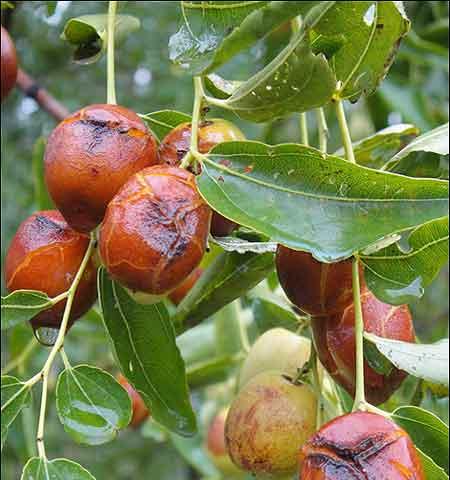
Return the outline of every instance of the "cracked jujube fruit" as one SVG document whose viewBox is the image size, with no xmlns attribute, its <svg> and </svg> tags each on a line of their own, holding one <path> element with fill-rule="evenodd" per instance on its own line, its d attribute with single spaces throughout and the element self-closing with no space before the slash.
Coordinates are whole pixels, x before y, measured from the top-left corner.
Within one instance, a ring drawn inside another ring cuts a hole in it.
<svg viewBox="0 0 450 480">
<path fill-rule="evenodd" d="M 57 210 L 38 212 L 32 215 L 20 225 L 8 249 L 5 261 L 5 281 L 7 288 L 10 292 L 23 289 L 41 291 L 45 293 L 50 297 L 56 297 L 69 289 L 78 271 L 89 244 L 89 237 L 72 230 Z M 97 294 L 96 279 L 96 267 L 90 258 L 75 294 L 69 321 L 69 326 L 90 309 L 96 299 Z M 62 300 L 51 308 L 40 313 L 30 321 L 34 329 L 42 327 L 58 328 L 62 321 L 66 300 Z"/>
<path fill-rule="evenodd" d="M 410 438 L 406 432 L 389 419 L 377 414 L 365 412 L 356 412 L 336 418 L 322 427 L 303 447 L 300 454 L 300 480 L 350 480 L 355 479 L 426 480 L 419 456 Z"/>
<path fill-rule="evenodd" d="M 130 398 L 132 406 L 132 420 L 131 418 L 130 426 L 134 428 L 138 428 L 150 415 L 150 411 L 145 404 L 141 396 L 128 381 L 122 374 L 118 374 L 117 379 L 118 381 L 127 392 Z"/>
<path fill-rule="evenodd" d="M 45 179 L 50 194 L 55 204 L 71 227 L 78 231 L 86 233 L 95 228 L 103 219 L 107 205 L 122 186 L 132 175 L 145 168 L 157 164 L 157 147 L 155 139 L 141 119 L 133 112 L 121 106 L 105 104 L 89 105 L 74 113 L 61 122 L 49 136 L 45 154 Z"/>
<path fill-rule="evenodd" d="M 244 135 L 234 124 L 222 119 L 213 119 L 200 122 L 198 130 L 198 151 L 203 154 L 207 153 L 215 146 L 223 142 L 238 141 L 246 140 Z M 190 149 L 191 135 L 191 123 L 183 123 L 174 128 L 162 141 L 159 148 L 159 157 L 161 162 L 173 166 L 178 166 L 183 158 Z M 211 224 L 211 235 L 221 237 L 229 235 L 239 226 L 236 223 L 224 217 L 217 212 L 213 212 Z"/>
<path fill-rule="evenodd" d="M 165 295 L 182 283 L 199 264 L 205 252 L 211 217 L 211 210 L 197 191 L 194 175 L 183 169 L 166 166 L 155 166 L 143 170 L 132 177 L 122 188 L 110 203 L 100 229 L 99 244 L 101 257 L 108 271 L 114 279 L 133 291 L 142 292 L 152 295 Z"/>
<path fill-rule="evenodd" d="M 245 385 L 233 402 L 227 417 L 225 431 L 227 448 L 231 458 L 238 467 L 255 475 L 279 476 L 292 474 L 297 470 L 299 449 L 315 431 L 317 404 L 317 399 L 311 388 L 307 384 L 296 385 L 288 378 L 277 372 L 265 372 L 256 376 Z"/>
<path fill-rule="evenodd" d="M 16 83 L 18 66 L 15 45 L 6 29 L 1 25 L 1 100 L 4 100 Z"/>
<path fill-rule="evenodd" d="M 355 391 L 355 372 L 356 366 L 354 325 L 356 321 L 353 304 L 341 313 L 324 317 L 312 319 L 312 326 L 314 341 L 320 361 L 328 371 L 332 377 L 352 395 Z M 408 306 L 394 306 L 386 304 L 377 299 L 370 291 L 366 290 L 361 296 L 362 307 L 365 331 L 381 337 L 408 342 L 415 342 L 415 334 L 411 314 Z M 374 405 L 382 403 L 388 399 L 399 387 L 408 374 L 394 367 L 386 374 L 378 373 L 365 361 L 364 367 L 365 375 L 365 389 L 367 400 Z"/>
<path fill-rule="evenodd" d="M 334 263 L 323 263 L 315 260 L 310 253 L 293 250 L 279 244 L 276 256 L 276 265 L 278 277 L 281 285 L 289 300 L 302 311 L 315 316 L 328 315 L 340 312 L 353 302 L 352 273 L 352 259 Z M 363 284 L 363 277 L 360 272 L 360 279 Z"/>
</svg>

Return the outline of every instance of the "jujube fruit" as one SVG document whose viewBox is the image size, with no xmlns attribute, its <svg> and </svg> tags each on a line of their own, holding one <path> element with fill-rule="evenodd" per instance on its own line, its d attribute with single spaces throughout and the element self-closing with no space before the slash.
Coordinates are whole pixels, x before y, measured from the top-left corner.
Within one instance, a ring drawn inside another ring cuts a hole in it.
<svg viewBox="0 0 450 480">
<path fill-rule="evenodd" d="M 4 100 L 16 83 L 18 66 L 17 63 L 17 56 L 15 46 L 9 34 L 5 28 L 1 25 L 1 100 Z"/>
<path fill-rule="evenodd" d="M 166 294 L 178 286 L 199 264 L 205 252 L 211 217 L 211 210 L 197 191 L 194 175 L 183 169 L 166 166 L 155 166 L 143 170 L 132 177 L 122 188 L 110 203 L 100 229 L 99 244 L 102 260 L 112 277 L 130 289 L 154 295 Z"/>
<path fill-rule="evenodd" d="M 5 279 L 7 288 L 11 292 L 22 289 L 42 291 L 51 297 L 56 297 L 69 289 L 78 271 L 89 244 L 89 236 L 73 231 L 58 211 L 53 210 L 38 212 L 32 215 L 20 225 L 8 249 L 5 261 Z M 69 322 L 69 326 L 90 309 L 97 297 L 96 278 L 96 267 L 90 258 L 75 294 Z M 30 321 L 34 329 L 42 327 L 58 328 L 61 323 L 66 303 L 65 299 L 51 308 L 40 313 Z"/>
<path fill-rule="evenodd" d="M 308 338 L 300 336 L 283 328 L 275 328 L 267 331 L 257 339 L 250 349 L 249 353 L 242 366 L 239 377 L 239 388 L 242 388 L 247 382 L 260 373 L 273 370 L 278 371 L 289 377 L 294 378 L 310 358 L 311 350 L 311 342 Z"/>
<path fill-rule="evenodd" d="M 198 130 L 198 151 L 203 154 L 207 153 L 216 145 L 224 142 L 246 140 L 244 135 L 234 124 L 222 119 L 211 119 L 200 123 Z M 159 157 L 161 162 L 173 166 L 178 166 L 183 158 L 190 149 L 191 135 L 191 123 L 183 123 L 172 130 L 162 141 L 159 148 Z M 234 222 L 224 217 L 217 212 L 213 212 L 211 227 L 211 235 L 220 237 L 227 236 L 239 226 Z"/>
<path fill-rule="evenodd" d="M 289 300 L 301 310 L 311 315 L 317 316 L 334 314 L 341 311 L 353 302 L 352 267 L 352 259 L 330 264 L 320 262 L 314 259 L 310 253 L 295 250 L 279 245 L 277 250 L 276 259 L 277 274 L 281 285 Z M 361 281 L 363 281 L 362 275 L 360 274 Z"/>
<path fill-rule="evenodd" d="M 319 358 L 332 377 L 353 396 L 355 389 L 355 371 L 356 367 L 354 326 L 355 318 L 353 304 L 342 313 L 320 318 L 312 318 L 312 325 L 314 340 Z M 370 291 L 366 291 L 361 297 L 365 331 L 381 337 L 408 342 L 415 342 L 415 335 L 411 314 L 407 306 L 394 306 L 386 304 L 377 299 Z M 385 402 L 401 384 L 408 374 L 393 367 L 390 373 L 384 375 L 373 370 L 365 360 L 364 368 L 365 372 L 365 390 L 368 401 L 375 405 Z"/>
<path fill-rule="evenodd" d="M 180 285 L 170 292 L 169 297 L 172 302 L 177 306 L 185 297 L 193 287 L 204 271 L 199 267 L 192 271 L 192 272 Z"/>
<path fill-rule="evenodd" d="M 296 470 L 298 463 L 298 453 L 303 444 L 315 431 L 317 404 L 317 399 L 311 388 L 307 384 L 298 385 L 294 384 L 287 378 L 276 372 L 265 372 L 256 376 L 245 385 L 233 402 L 227 417 L 225 431 L 227 448 L 231 458 L 237 466 L 256 475 L 270 475 L 277 476 L 293 474 Z"/>
<path fill-rule="evenodd" d="M 377 414 L 365 412 L 356 412 L 336 418 L 322 427 L 303 447 L 300 454 L 300 480 L 350 480 L 355 479 L 426 480 L 419 456 L 408 434 L 389 419 Z"/>
<path fill-rule="evenodd" d="M 121 373 L 117 377 L 118 382 L 122 385 L 127 392 L 131 400 L 132 404 L 132 418 L 130 423 L 130 427 L 137 428 L 149 417 L 150 413 L 141 396 Z"/>
<path fill-rule="evenodd" d="M 95 228 L 102 220 L 107 206 L 117 192 L 132 175 L 145 168 L 157 163 L 157 146 L 154 138 L 141 119 L 133 112 L 121 106 L 97 104 L 88 106 L 76 112 L 61 122 L 49 136 L 45 154 L 45 178 L 49 192 L 55 204 L 71 227 L 80 232 L 88 232 Z"/>
</svg>

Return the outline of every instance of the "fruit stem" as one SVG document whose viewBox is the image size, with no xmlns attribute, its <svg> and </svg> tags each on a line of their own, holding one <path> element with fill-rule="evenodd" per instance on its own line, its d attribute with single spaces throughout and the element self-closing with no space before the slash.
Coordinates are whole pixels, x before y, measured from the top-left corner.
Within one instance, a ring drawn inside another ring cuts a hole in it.
<svg viewBox="0 0 450 480">
<path fill-rule="evenodd" d="M 316 111 L 317 124 L 319 140 L 319 148 L 323 153 L 327 153 L 327 145 L 329 136 L 329 132 L 328 128 L 325 114 L 323 108 L 317 108 Z"/>
<path fill-rule="evenodd" d="M 301 143 L 304 145 L 309 146 L 309 145 L 308 124 L 306 112 L 302 112 L 301 114 L 300 112 L 300 129 Z"/>
<path fill-rule="evenodd" d="M 345 154 L 347 160 L 353 163 L 356 163 L 352 142 L 349 129 L 346 118 L 342 100 L 338 99 L 335 101 L 337 118 L 342 137 Z"/>
<path fill-rule="evenodd" d="M 354 332 L 355 330 L 356 360 L 356 382 L 354 403 L 353 407 L 353 411 L 357 411 L 366 404 L 364 384 L 364 325 L 361 298 L 361 293 L 359 275 L 359 261 L 358 257 L 354 257 L 352 266 L 353 288 L 355 323 Z"/>
<path fill-rule="evenodd" d="M 107 104 L 116 104 L 115 77 L 115 66 L 114 62 L 115 50 L 114 52 L 115 47 L 114 43 L 115 39 L 115 20 L 117 5 L 117 1 L 110 1 L 108 9 L 108 16 L 107 39 Z"/>
</svg>

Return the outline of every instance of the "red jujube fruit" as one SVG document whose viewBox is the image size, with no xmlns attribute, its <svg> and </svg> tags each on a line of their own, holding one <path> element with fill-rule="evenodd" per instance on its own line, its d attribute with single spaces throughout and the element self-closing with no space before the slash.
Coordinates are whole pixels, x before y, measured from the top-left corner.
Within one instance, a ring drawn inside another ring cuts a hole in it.
<svg viewBox="0 0 450 480">
<path fill-rule="evenodd" d="M 141 396 L 128 381 L 122 374 L 118 374 L 117 378 L 118 382 L 122 385 L 127 392 L 131 400 L 132 404 L 132 418 L 130 423 L 130 427 L 137 428 L 149 417 L 150 413 Z"/>
<path fill-rule="evenodd" d="M 18 66 L 17 63 L 17 56 L 15 46 L 9 34 L 5 28 L 1 25 L 1 100 L 4 100 L 16 83 Z"/>
</svg>

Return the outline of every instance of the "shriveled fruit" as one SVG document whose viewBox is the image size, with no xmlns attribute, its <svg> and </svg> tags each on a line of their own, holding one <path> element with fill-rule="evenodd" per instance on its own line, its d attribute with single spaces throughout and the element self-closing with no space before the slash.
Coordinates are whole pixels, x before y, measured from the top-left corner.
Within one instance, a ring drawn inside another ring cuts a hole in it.
<svg viewBox="0 0 450 480">
<path fill-rule="evenodd" d="M 1 25 L 1 100 L 4 100 L 16 83 L 18 66 L 17 63 L 17 56 L 15 46 L 9 34 L 5 28 Z"/>
<path fill-rule="evenodd" d="M 260 373 L 273 370 L 278 371 L 291 378 L 295 378 L 299 372 L 310 358 L 311 350 L 311 342 L 308 338 L 300 336 L 283 328 L 276 328 L 269 330 L 259 337 L 257 341 L 253 344 L 247 357 L 242 366 L 239 378 L 239 388 L 242 388 L 247 382 Z"/>
<path fill-rule="evenodd" d="M 426 480 L 422 467 L 419 456 L 410 438 L 407 433 L 390 420 L 377 414 L 364 412 L 355 412 L 335 419 L 324 426 L 303 446 L 300 455 L 300 480 L 350 480 L 369 479 L 410 480 Z"/>
<path fill-rule="evenodd" d="M 353 298 L 352 277 L 352 260 L 348 260 L 330 264 L 320 262 L 314 259 L 310 253 L 295 250 L 279 245 L 276 256 L 276 266 L 279 280 L 282 287 L 290 301 L 303 311 L 313 316 L 329 315 L 340 312 L 352 303 Z"/>
<path fill-rule="evenodd" d="M 208 153 L 215 146 L 220 143 L 232 141 L 246 140 L 243 134 L 234 124 L 222 119 L 211 119 L 200 123 L 198 131 L 198 149 L 200 153 Z M 190 149 L 191 135 L 191 123 L 183 123 L 171 131 L 162 141 L 159 148 L 159 155 L 161 162 L 165 163 L 172 166 L 179 166 L 182 159 Z M 220 237 L 226 236 L 233 232 L 238 226 L 236 223 L 224 217 L 217 212 L 213 212 L 211 227 L 211 235 Z"/>
<path fill-rule="evenodd" d="M 69 289 L 81 264 L 89 243 L 89 236 L 73 231 L 57 210 L 36 212 L 21 224 L 10 245 L 5 259 L 5 283 L 10 292 L 22 289 L 42 291 L 51 297 L 55 297 Z M 70 325 L 90 309 L 97 296 L 96 279 L 96 268 L 91 258 L 88 263 L 75 295 L 70 318 Z M 32 319 L 31 323 L 34 329 L 45 327 L 59 328 L 66 303 L 65 299 L 48 310 L 40 313 Z"/>
<path fill-rule="evenodd" d="M 204 271 L 198 267 L 176 288 L 170 292 L 169 297 L 172 302 L 176 305 L 180 303 L 193 287 Z"/>
<path fill-rule="evenodd" d="M 315 430 L 317 400 L 311 388 L 307 384 L 296 385 L 279 373 L 273 372 L 266 372 L 258 375 L 248 382 L 235 399 L 231 407 L 227 418 L 225 430 L 227 448 L 231 458 L 237 466 L 256 475 L 270 475 L 277 476 L 293 474 L 296 470 L 298 462 L 298 451 Z"/>
<path fill-rule="evenodd" d="M 117 379 L 120 384 L 124 387 L 128 394 L 131 400 L 132 404 L 132 418 L 130 423 L 130 427 L 137 428 L 149 417 L 150 413 L 141 396 L 128 381 L 122 374 L 118 374 Z"/>
<path fill-rule="evenodd" d="M 103 219 L 107 205 L 118 191 L 131 176 L 141 170 L 157 163 L 157 146 L 154 138 L 140 118 L 133 112 L 121 106 L 97 104 L 85 107 L 68 117 L 55 128 L 48 139 L 45 155 L 45 178 L 49 192 L 55 204 L 71 227 L 80 232 L 88 232 L 95 228 Z"/>
<path fill-rule="evenodd" d="M 355 390 L 355 374 L 356 362 L 355 358 L 354 313 L 353 304 L 342 313 L 320 318 L 312 318 L 312 326 L 316 348 L 320 359 L 322 363 L 334 379 L 353 395 Z M 415 334 L 411 315 L 408 306 L 392 306 L 379 301 L 371 292 L 366 291 L 361 297 L 365 331 L 369 332 L 382 337 L 409 342 L 415 342 Z M 369 402 L 376 405 L 385 402 L 401 384 L 408 374 L 393 367 L 389 373 L 385 374 L 378 373 L 365 362 L 365 389 L 367 398 Z"/>
<path fill-rule="evenodd" d="M 243 472 L 235 466 L 229 457 L 225 442 L 225 424 L 229 408 L 225 408 L 216 414 L 208 428 L 205 448 L 213 462 L 220 472 L 230 475 L 237 475 Z"/>
<path fill-rule="evenodd" d="M 154 295 L 166 294 L 181 284 L 199 264 L 205 252 L 211 217 L 211 210 L 197 191 L 194 175 L 183 169 L 166 166 L 155 166 L 143 170 L 132 177 L 122 188 L 109 205 L 100 230 L 99 241 L 100 253 L 108 272 L 118 281 L 133 291 L 139 291 Z"/>
</svg>

